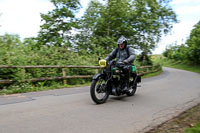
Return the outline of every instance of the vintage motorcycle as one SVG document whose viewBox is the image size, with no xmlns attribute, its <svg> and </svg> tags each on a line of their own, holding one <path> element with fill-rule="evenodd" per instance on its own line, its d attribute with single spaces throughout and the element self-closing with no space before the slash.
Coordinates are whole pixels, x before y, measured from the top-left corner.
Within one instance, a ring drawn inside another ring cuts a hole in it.
<svg viewBox="0 0 200 133">
<path fill-rule="evenodd" d="M 99 58 L 99 66 L 103 68 L 100 73 L 97 74 L 93 76 L 91 85 L 90 90 L 90 94 L 92 99 L 96 104 L 100 104 L 105 103 L 109 96 L 110 95 L 118 96 L 126 94 L 128 96 L 133 96 L 135 93 L 137 88 L 137 84 L 141 82 L 141 77 L 138 75 L 137 74 L 135 65 L 129 65 L 129 70 L 130 70 L 128 74 L 127 73 L 125 74 L 122 68 L 126 65 L 127 67 L 127 65 L 121 62 L 116 62 L 115 60 L 109 61 L 111 62 L 106 62 L 106 60 L 102 59 L 101 61 Z M 125 86 L 125 82 L 127 82 L 127 77 L 129 81 L 128 85 L 129 89 L 129 91 L 124 92 L 123 90 Z"/>
</svg>

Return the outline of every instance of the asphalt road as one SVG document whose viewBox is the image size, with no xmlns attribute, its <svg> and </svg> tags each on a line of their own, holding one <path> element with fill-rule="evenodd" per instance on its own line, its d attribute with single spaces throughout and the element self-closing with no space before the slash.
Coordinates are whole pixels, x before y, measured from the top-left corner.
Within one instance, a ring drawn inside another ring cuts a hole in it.
<svg viewBox="0 0 200 133">
<path fill-rule="evenodd" d="M 22 94 L 18 94 L 7 96 L 0 96 L 0 133 L 137 133 L 144 132 L 157 125 L 173 117 L 200 102 L 200 74 L 169 68 L 163 68 L 164 72 L 160 75 L 155 77 L 142 80 L 141 86 L 133 97 L 122 96 L 118 97 L 111 96 L 105 104 L 97 105 L 92 102 L 89 92 L 89 87 L 70 88 L 55 90 Z"/>
</svg>

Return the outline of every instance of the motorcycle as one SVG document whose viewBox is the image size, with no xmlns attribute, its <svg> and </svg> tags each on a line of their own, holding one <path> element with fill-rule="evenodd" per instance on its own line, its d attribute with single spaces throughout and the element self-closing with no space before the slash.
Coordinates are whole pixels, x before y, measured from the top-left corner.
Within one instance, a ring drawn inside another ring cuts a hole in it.
<svg viewBox="0 0 200 133">
<path fill-rule="evenodd" d="M 100 60 L 99 58 L 99 64 L 102 69 L 100 73 L 94 75 L 92 79 L 92 82 L 90 88 L 90 94 L 93 101 L 97 104 L 101 104 L 106 102 L 109 97 L 109 95 L 119 96 L 122 95 L 133 96 L 135 93 L 137 88 L 137 84 L 141 82 L 141 77 L 137 74 L 135 65 L 129 65 L 129 71 L 130 72 L 125 73 L 123 67 L 128 65 L 123 63 L 124 62 L 117 62 L 114 60 L 111 61 L 107 63 L 106 60 Z M 126 85 L 127 79 L 128 77 L 128 91 L 123 91 L 123 90 Z"/>
</svg>

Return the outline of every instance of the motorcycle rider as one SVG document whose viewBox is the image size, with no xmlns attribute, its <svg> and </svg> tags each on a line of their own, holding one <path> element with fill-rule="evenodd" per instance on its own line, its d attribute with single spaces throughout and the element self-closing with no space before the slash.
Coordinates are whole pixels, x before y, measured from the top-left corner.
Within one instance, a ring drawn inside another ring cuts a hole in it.
<svg viewBox="0 0 200 133">
<path fill-rule="evenodd" d="M 136 58 L 136 55 L 133 48 L 129 46 L 128 47 L 128 42 L 126 38 L 123 36 L 122 36 L 118 39 L 117 43 L 118 47 L 116 48 L 105 58 L 107 62 L 112 60 L 116 58 L 117 58 L 117 64 L 118 62 L 122 62 L 126 65 L 122 68 L 124 74 L 126 75 L 125 82 L 125 86 L 123 90 L 121 90 L 125 92 L 129 91 L 129 77 L 131 68 L 133 63 Z"/>
</svg>

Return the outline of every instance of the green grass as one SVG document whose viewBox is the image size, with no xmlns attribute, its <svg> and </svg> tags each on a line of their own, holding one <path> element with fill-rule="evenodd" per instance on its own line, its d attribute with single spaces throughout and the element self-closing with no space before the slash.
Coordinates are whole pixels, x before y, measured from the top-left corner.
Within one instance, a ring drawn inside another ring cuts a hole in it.
<svg viewBox="0 0 200 133">
<path fill-rule="evenodd" d="M 86 86 L 90 85 L 90 82 L 87 83 L 75 85 L 71 85 L 65 84 L 67 85 L 55 84 L 53 85 L 48 87 L 44 86 L 39 87 L 35 87 L 31 85 L 25 83 L 19 86 L 19 85 L 15 86 L 11 87 L 13 88 L 0 90 L 0 95 L 6 95 L 20 93 L 34 92 L 39 91 L 51 90 L 55 89 L 68 88 L 72 88 L 77 87 Z"/>
<path fill-rule="evenodd" d="M 179 69 L 185 70 L 193 72 L 200 73 L 200 65 L 189 64 L 188 62 L 184 62 L 178 61 L 170 60 L 166 58 L 161 55 L 156 55 L 152 56 L 152 58 L 153 62 L 161 64 L 162 66 L 174 68 Z"/>
<path fill-rule="evenodd" d="M 142 79 L 156 76 L 160 75 L 163 71 L 162 72 L 162 68 L 160 71 L 154 73 L 144 74 L 146 75 L 142 76 Z"/>
<path fill-rule="evenodd" d="M 190 128 L 187 128 L 185 131 L 185 133 L 200 133 L 200 123 L 197 123 L 194 127 Z"/>
<path fill-rule="evenodd" d="M 198 65 L 193 65 L 181 63 L 175 63 L 171 62 L 173 63 L 170 62 L 169 64 L 165 64 L 164 66 L 174 68 L 185 70 L 195 72 L 200 73 L 200 66 Z"/>
</svg>

